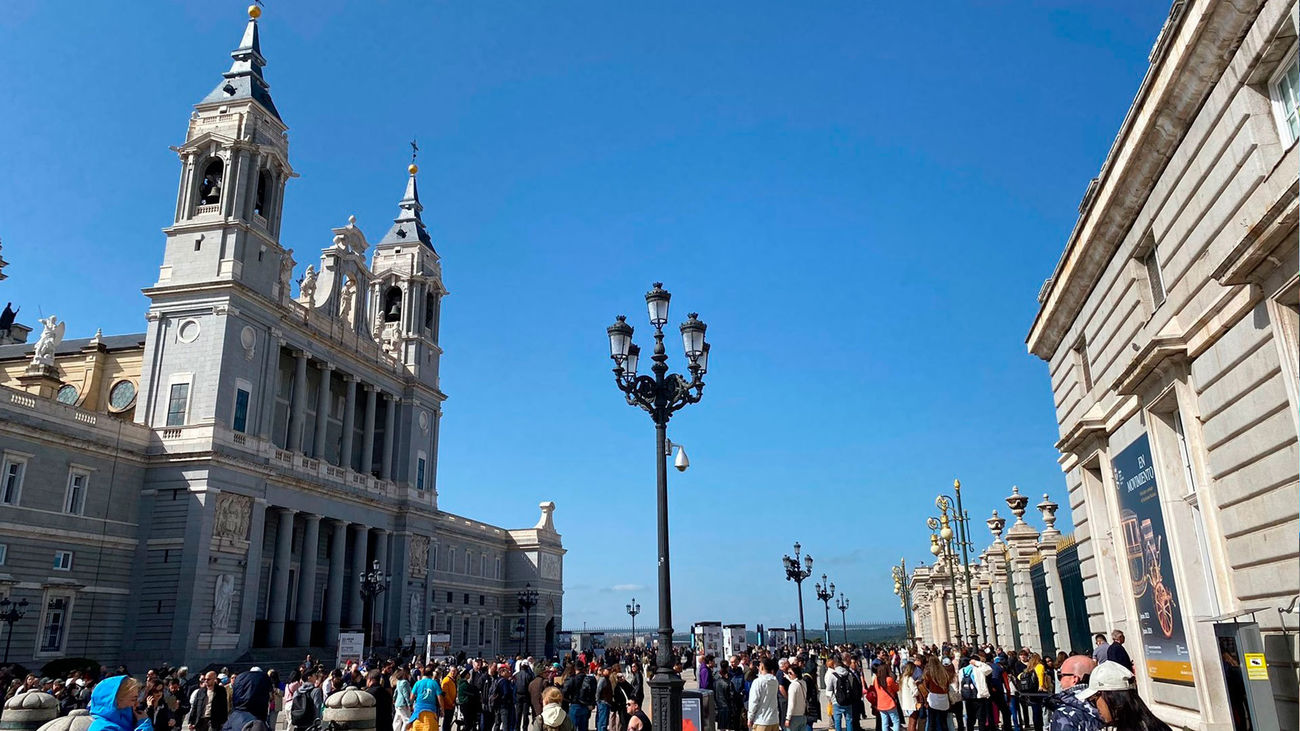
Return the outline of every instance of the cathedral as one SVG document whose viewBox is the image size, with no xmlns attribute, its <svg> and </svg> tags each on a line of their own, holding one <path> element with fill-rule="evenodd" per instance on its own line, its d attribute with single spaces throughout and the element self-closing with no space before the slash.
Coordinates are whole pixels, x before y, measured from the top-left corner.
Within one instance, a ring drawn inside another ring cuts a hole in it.
<svg viewBox="0 0 1300 731">
<path fill-rule="evenodd" d="M 563 543 L 553 524 L 554 503 L 544 501 L 536 526 L 510 530 L 438 510 L 436 473 L 443 393 L 439 379 L 439 325 L 444 294 L 440 259 L 422 217 L 415 163 L 410 165 L 395 219 L 379 240 L 371 242 L 350 217 L 294 283 L 295 253 L 279 242 L 286 183 L 293 177 L 286 128 L 264 78 L 256 5 L 227 71 L 193 110 L 179 155 L 179 190 L 156 281 L 143 290 L 150 301 L 143 333 L 64 340 L 62 322 L 50 315 L 29 329 L 7 307 L 0 324 L 0 597 L 25 613 L 10 628 L 8 659 L 34 669 L 57 657 L 85 657 L 106 665 L 217 664 L 299 658 L 308 651 L 332 658 L 341 632 L 366 632 L 368 645 L 424 644 L 429 636 L 449 652 L 551 654 L 561 624 Z"/>
</svg>

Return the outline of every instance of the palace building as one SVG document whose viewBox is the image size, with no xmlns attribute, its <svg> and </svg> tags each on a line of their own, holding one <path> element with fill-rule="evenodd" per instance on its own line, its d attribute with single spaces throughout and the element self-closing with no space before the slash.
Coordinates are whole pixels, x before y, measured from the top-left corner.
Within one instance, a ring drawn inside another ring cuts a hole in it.
<svg viewBox="0 0 1300 731">
<path fill-rule="evenodd" d="M 257 6 L 253 8 L 230 67 L 194 109 L 179 153 L 179 190 L 156 281 L 143 290 L 150 301 L 144 333 L 62 340 L 63 325 L 51 316 L 35 327 L 35 344 L 10 313 L 0 321 L 0 411 L 0 597 L 26 604 L 27 616 L 13 624 L 9 660 L 37 669 L 49 659 L 75 655 L 135 669 L 166 662 L 191 665 L 300 658 L 306 647 L 331 658 L 341 631 L 373 631 L 376 644 L 424 643 L 426 634 L 450 634 L 450 652 L 497 654 L 523 647 L 515 628 L 529 620 L 528 651 L 549 654 L 562 624 L 562 544 L 545 501 L 537 525 L 515 531 L 439 511 L 436 473 L 444 395 L 439 379 L 439 331 L 444 293 L 440 259 L 422 217 L 416 166 L 411 164 L 395 220 L 379 240 L 371 243 L 352 219 L 339 226 L 293 290 L 294 254 L 280 243 L 280 225 L 287 183 L 293 176 L 286 128 L 264 79 Z M 387 589 L 371 600 L 362 597 L 363 579 L 375 571 L 388 577 Z M 527 587 L 539 593 L 526 616 L 517 596 Z"/>
</svg>

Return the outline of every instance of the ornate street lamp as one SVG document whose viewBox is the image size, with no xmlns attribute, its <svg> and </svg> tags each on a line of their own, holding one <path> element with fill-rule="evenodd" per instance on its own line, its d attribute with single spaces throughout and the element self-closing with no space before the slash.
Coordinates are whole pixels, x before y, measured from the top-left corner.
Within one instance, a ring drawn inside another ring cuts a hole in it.
<svg viewBox="0 0 1300 731">
<path fill-rule="evenodd" d="M 626 605 L 626 612 L 631 616 L 632 630 L 632 646 L 636 647 L 636 635 L 635 626 L 636 616 L 640 613 L 641 609 L 640 605 L 636 601 L 634 597 L 631 602 Z"/>
<path fill-rule="evenodd" d="M 849 599 L 847 598 L 841 593 L 835 602 L 837 609 L 841 612 L 842 618 L 842 623 L 843 643 L 848 644 L 847 636 L 846 613 L 849 606 Z"/>
<path fill-rule="evenodd" d="M 914 630 L 912 621 L 910 589 L 908 585 L 909 579 L 906 568 L 905 559 L 900 559 L 900 564 L 891 568 L 894 581 L 893 592 L 900 597 L 900 606 L 904 609 L 905 629 L 908 645 L 914 640 Z"/>
<path fill-rule="evenodd" d="M 0 618 L 7 626 L 7 633 L 3 664 L 8 664 L 10 647 L 12 638 L 13 625 L 19 621 L 25 616 L 29 602 L 24 598 L 16 602 L 6 597 L 0 600 Z"/>
<path fill-rule="evenodd" d="M 651 725 L 666 731 L 680 730 L 682 723 L 681 705 L 683 681 L 673 668 L 670 562 L 669 558 L 666 425 L 676 411 L 701 400 L 709 353 L 709 344 L 705 342 L 706 325 L 692 312 L 680 327 L 690 378 L 668 373 L 663 327 L 668 321 L 670 293 L 663 289 L 662 283 L 656 282 L 645 297 L 650 322 L 655 331 L 651 375 L 637 375 L 640 349 L 632 343 L 633 329 L 621 314 L 607 330 L 617 387 L 623 392 L 629 405 L 638 406 L 649 414 L 656 428 L 658 562 L 659 636 L 654 675 L 649 681 L 654 717 Z"/>
<path fill-rule="evenodd" d="M 520 611 L 525 612 L 525 622 L 523 646 L 524 654 L 531 649 L 529 643 L 530 637 L 531 611 L 538 603 L 538 592 L 531 587 L 531 583 L 527 582 L 523 590 L 520 590 L 517 595 Z"/>
<path fill-rule="evenodd" d="M 376 646 L 375 635 L 375 625 L 376 615 L 375 606 L 377 598 L 386 591 L 391 577 L 382 571 L 380 563 L 377 559 L 372 562 L 372 571 L 362 574 L 360 584 L 361 595 L 369 610 L 370 615 L 369 630 L 369 638 L 372 654 Z M 363 649 L 363 657 L 365 657 L 364 648 Z"/>
<path fill-rule="evenodd" d="M 961 485 L 959 480 L 954 480 L 954 489 L 955 499 L 942 494 L 936 497 L 935 505 L 941 512 L 941 522 L 947 531 L 947 539 L 951 551 L 953 534 L 952 523 L 956 525 L 956 541 L 961 549 L 961 561 L 966 599 L 966 626 L 969 631 L 971 645 L 977 644 L 979 637 L 975 625 L 974 603 L 971 582 L 971 572 L 968 553 L 973 549 L 969 527 L 970 518 L 962 506 Z M 955 563 L 955 550 L 952 557 Z"/>
<path fill-rule="evenodd" d="M 962 626 L 958 603 L 955 580 L 956 569 L 952 543 L 953 533 L 948 523 L 948 515 L 944 512 L 940 518 L 931 517 L 927 519 L 927 526 L 932 530 L 930 551 L 936 558 L 935 567 L 946 566 L 949 577 L 950 589 L 952 593 L 952 600 L 953 624 L 956 629 L 957 638 L 959 642 L 962 634 Z"/>
<path fill-rule="evenodd" d="M 813 559 L 810 554 L 803 556 L 801 564 L 800 557 L 801 544 L 797 540 L 794 544 L 794 556 L 785 555 L 782 559 L 788 581 L 794 581 L 797 587 L 799 614 L 800 644 L 806 644 L 806 637 L 802 596 L 802 581 L 812 575 Z"/>
<path fill-rule="evenodd" d="M 829 612 L 829 601 L 835 594 L 835 586 L 833 582 L 828 583 L 826 573 L 821 576 L 822 582 L 815 584 L 816 595 L 817 599 L 823 601 L 825 608 L 825 622 L 824 629 L 826 646 L 830 647 Z"/>
</svg>

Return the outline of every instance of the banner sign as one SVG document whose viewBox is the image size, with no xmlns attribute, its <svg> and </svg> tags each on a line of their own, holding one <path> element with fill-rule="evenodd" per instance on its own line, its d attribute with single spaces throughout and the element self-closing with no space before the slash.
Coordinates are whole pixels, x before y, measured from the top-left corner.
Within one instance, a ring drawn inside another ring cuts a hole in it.
<svg viewBox="0 0 1300 731">
<path fill-rule="evenodd" d="M 426 635 L 426 645 L 425 660 L 426 664 L 430 662 L 435 658 L 447 657 L 450 653 L 450 646 L 451 638 L 450 633 L 430 633 Z"/>
<path fill-rule="evenodd" d="M 350 661 L 360 662 L 364 648 L 364 633 L 356 632 L 340 632 L 338 636 L 337 654 L 335 667 L 341 667 Z"/>
<path fill-rule="evenodd" d="M 1175 583 L 1158 488 L 1148 435 L 1144 434 L 1112 459 L 1121 513 L 1121 525 L 1132 583 L 1131 589 L 1142 634 L 1141 642 L 1149 673 L 1153 679 L 1189 685 L 1194 683 L 1177 590 Z"/>
</svg>

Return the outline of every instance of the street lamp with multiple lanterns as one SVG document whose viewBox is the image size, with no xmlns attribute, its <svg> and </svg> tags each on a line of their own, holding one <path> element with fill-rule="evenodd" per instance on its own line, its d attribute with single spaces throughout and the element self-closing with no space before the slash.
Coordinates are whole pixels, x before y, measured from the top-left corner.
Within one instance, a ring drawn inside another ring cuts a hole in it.
<svg viewBox="0 0 1300 731">
<path fill-rule="evenodd" d="M 7 632 L 3 663 L 8 664 L 9 654 L 12 637 L 13 625 L 19 621 L 25 616 L 29 602 L 26 598 L 16 601 L 7 597 L 0 600 L 0 618 L 7 626 Z"/>
<path fill-rule="evenodd" d="M 782 559 L 788 581 L 794 581 L 797 587 L 799 614 L 800 644 L 806 644 L 806 639 L 802 593 L 802 581 L 806 579 L 812 575 L 813 558 L 810 554 L 803 556 L 801 564 L 800 557 L 801 544 L 796 541 L 794 545 L 794 556 L 785 555 Z"/>
<path fill-rule="evenodd" d="M 893 591 L 900 599 L 900 606 L 904 609 L 906 640 L 910 644 L 914 639 L 914 632 L 911 609 L 911 598 L 905 559 L 900 559 L 900 564 L 891 568 L 894 582 Z"/>
<path fill-rule="evenodd" d="M 632 630 L 631 628 L 632 640 L 632 644 L 635 648 L 636 642 L 636 631 L 635 626 L 636 616 L 641 612 L 641 608 L 634 597 L 631 602 L 626 605 L 626 611 L 631 618 Z"/>
<path fill-rule="evenodd" d="M 955 539 L 961 550 L 961 566 L 963 577 L 966 602 L 966 626 L 971 644 L 977 644 L 979 637 L 975 612 L 971 579 L 972 575 L 968 553 L 974 548 L 971 538 L 969 524 L 971 520 L 962 505 L 961 484 L 959 480 L 954 480 L 954 492 L 955 498 L 941 494 L 936 497 L 935 505 L 941 512 L 941 523 L 948 528 L 949 537 L 953 534 L 951 525 L 955 524 L 956 530 Z M 955 563 L 956 556 L 955 550 L 952 557 Z"/>
<path fill-rule="evenodd" d="M 527 582 L 523 590 L 520 590 L 517 595 L 520 611 L 525 612 L 525 619 L 524 638 L 523 645 L 525 654 L 530 648 L 529 644 L 530 634 L 531 611 L 538 603 L 538 592 L 531 587 L 531 583 Z"/>
<path fill-rule="evenodd" d="M 668 373 L 663 327 L 668 321 L 670 295 L 658 281 L 645 296 L 650 323 L 654 327 L 651 375 L 637 374 L 640 348 L 632 343 L 633 329 L 621 314 L 607 330 L 616 385 L 624 395 L 628 404 L 642 408 L 649 414 L 656 428 L 656 442 L 658 561 L 659 636 L 654 675 L 649 681 L 654 718 L 651 725 L 666 730 L 682 728 L 681 704 L 683 681 L 673 668 L 671 604 L 671 583 L 668 530 L 667 460 L 668 444 L 665 426 L 676 411 L 701 400 L 710 346 L 705 340 L 706 325 L 692 312 L 680 327 L 690 378 Z"/>
<path fill-rule="evenodd" d="M 363 599 L 369 609 L 370 618 L 369 627 L 369 637 L 372 653 L 376 645 L 375 632 L 376 612 L 376 602 L 379 596 L 386 591 L 391 577 L 382 570 L 379 560 L 374 560 L 370 572 L 362 574 L 360 582 L 360 591 Z"/>
<path fill-rule="evenodd" d="M 846 612 L 849 607 L 849 599 L 847 598 L 841 593 L 835 602 L 837 609 L 841 612 L 842 618 L 842 627 L 843 641 L 846 645 L 848 642 L 847 635 Z"/>
<path fill-rule="evenodd" d="M 827 582 L 827 574 L 823 574 L 821 583 L 815 584 L 816 598 L 824 602 L 825 608 L 825 622 L 824 629 L 826 646 L 830 647 L 829 612 L 829 601 L 835 594 L 835 586 L 833 582 Z"/>
</svg>

